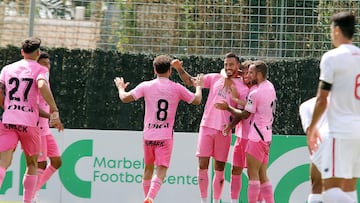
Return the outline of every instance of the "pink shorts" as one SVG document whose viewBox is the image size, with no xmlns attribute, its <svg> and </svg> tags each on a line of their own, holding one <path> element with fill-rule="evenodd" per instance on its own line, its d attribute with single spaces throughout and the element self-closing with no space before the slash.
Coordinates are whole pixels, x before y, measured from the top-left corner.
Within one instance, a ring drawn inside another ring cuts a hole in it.
<svg viewBox="0 0 360 203">
<path fill-rule="evenodd" d="M 42 162 L 47 160 L 47 157 L 60 157 L 60 154 L 58 146 L 53 136 L 53 135 L 49 134 L 51 135 L 41 136 L 41 151 L 38 158 L 38 162 Z"/>
<path fill-rule="evenodd" d="M 155 166 L 162 166 L 169 167 L 172 152 L 173 146 L 173 139 L 167 139 L 165 140 L 143 140 L 144 157 L 144 161 L 147 165 L 151 164 L 155 164 Z"/>
<path fill-rule="evenodd" d="M 247 168 L 246 155 L 246 149 L 248 141 L 248 139 L 243 139 L 239 137 L 237 137 L 235 145 L 233 151 L 233 157 L 232 164 L 235 166 L 243 168 Z"/>
<path fill-rule="evenodd" d="M 226 162 L 228 157 L 229 150 L 231 142 L 231 136 L 223 136 L 222 131 L 207 127 L 201 126 L 199 132 L 197 149 L 196 156 L 199 157 L 209 157 L 213 156 L 216 161 Z"/>
<path fill-rule="evenodd" d="M 6 124 L 0 124 L 0 151 L 2 152 L 7 151 L 12 149 L 15 150 L 19 141 L 20 141 L 23 150 L 25 154 L 29 156 L 36 155 L 40 153 L 40 146 L 41 142 L 38 127 L 32 127 L 20 125 Z"/>
<path fill-rule="evenodd" d="M 269 159 L 270 143 L 271 142 L 266 142 L 261 140 L 256 142 L 249 140 L 248 143 L 246 150 L 246 154 L 247 153 L 255 158 L 264 164 L 268 163 Z"/>
</svg>

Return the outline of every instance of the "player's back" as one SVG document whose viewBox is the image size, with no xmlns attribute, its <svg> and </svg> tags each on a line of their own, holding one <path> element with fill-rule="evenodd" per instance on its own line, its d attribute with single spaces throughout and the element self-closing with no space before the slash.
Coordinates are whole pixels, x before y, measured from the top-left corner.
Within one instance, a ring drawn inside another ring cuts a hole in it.
<svg viewBox="0 0 360 203">
<path fill-rule="evenodd" d="M 322 68 L 322 73 L 319 80 L 323 80 L 332 84 L 328 114 L 329 114 L 329 124 L 331 133 L 345 133 L 360 132 L 360 126 L 355 123 L 360 123 L 360 49 L 354 45 L 350 44 L 344 44 L 330 51 L 324 55 L 321 66 Z"/>
<path fill-rule="evenodd" d="M 305 134 L 306 132 L 306 131 L 310 124 L 312 119 L 313 113 L 317 98 L 315 97 L 314 97 L 307 100 L 300 104 L 299 109 L 299 113 L 301 121 L 302 127 Z M 320 133 L 320 135 L 323 140 L 327 137 L 329 133 L 327 117 L 327 109 L 326 109 L 320 119 L 317 124 L 317 127 Z"/>
<path fill-rule="evenodd" d="M 261 132 L 262 136 L 265 141 L 272 141 L 272 126 L 274 118 L 276 107 L 276 94 L 275 89 L 273 85 L 270 81 L 266 80 L 259 84 L 254 90 L 249 93 L 249 99 L 246 105 L 245 110 L 253 114 L 251 125 L 253 126 L 250 130 L 249 135 L 249 139 L 255 141 L 259 140 L 261 136 L 259 138 L 259 132 Z"/>
<path fill-rule="evenodd" d="M 169 134 L 171 137 L 176 113 L 179 101 L 182 100 L 188 103 L 191 103 L 195 97 L 194 94 L 181 85 L 172 81 L 167 78 L 162 78 L 160 77 L 153 80 L 140 83 L 136 88 L 131 91 L 131 93 L 136 100 L 144 96 L 145 104 L 144 129 L 144 136 L 148 139 L 163 139 L 168 138 Z"/>
<path fill-rule="evenodd" d="M 4 104 L 3 123 L 10 124 L 16 124 L 36 127 L 39 115 L 38 111 L 38 101 L 39 91 L 37 85 L 37 80 L 42 78 L 43 79 L 47 78 L 48 73 L 47 69 L 43 67 L 33 60 L 26 60 L 24 59 L 8 65 L 3 68 L 0 75 L 0 80 L 5 86 L 5 97 Z"/>
<path fill-rule="evenodd" d="M 266 125 L 271 125 L 273 120 L 273 116 L 275 107 L 276 104 L 274 103 L 276 99 L 276 95 L 275 90 L 273 85 L 270 81 L 266 80 L 259 85 L 257 89 L 255 89 L 256 93 L 257 99 L 258 104 L 256 112 L 254 116 L 256 117 L 260 120 L 264 122 L 271 122 Z"/>
</svg>

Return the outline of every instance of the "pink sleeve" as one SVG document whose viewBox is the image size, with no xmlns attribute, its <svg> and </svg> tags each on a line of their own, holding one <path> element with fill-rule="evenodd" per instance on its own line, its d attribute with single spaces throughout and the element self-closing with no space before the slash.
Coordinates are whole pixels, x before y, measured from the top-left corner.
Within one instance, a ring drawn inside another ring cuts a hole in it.
<svg viewBox="0 0 360 203">
<path fill-rule="evenodd" d="M 218 78 L 217 77 L 221 76 L 220 74 L 216 73 L 212 73 L 208 74 L 205 74 L 203 78 L 203 88 L 210 88 L 212 86 L 214 79 Z"/>
<path fill-rule="evenodd" d="M 37 77 L 36 76 L 36 81 L 40 80 L 41 79 L 46 80 L 48 83 L 49 79 L 49 73 L 48 69 L 39 65 L 38 67 L 39 69 L 39 73 Z"/>
<path fill-rule="evenodd" d="M 144 97 L 144 91 L 146 84 L 146 82 L 142 82 L 133 89 L 130 92 L 130 93 L 136 101 L 137 100 L 141 98 Z"/>
<path fill-rule="evenodd" d="M 188 89 L 181 85 L 176 83 L 177 88 L 180 93 L 180 99 L 190 104 L 191 103 L 192 103 L 195 98 L 195 94 L 188 90 Z"/>
<path fill-rule="evenodd" d="M 246 104 L 245 106 L 245 110 L 251 113 L 255 113 L 256 111 L 257 104 L 256 99 L 256 95 L 255 91 L 254 91 L 250 93 Z"/>
</svg>

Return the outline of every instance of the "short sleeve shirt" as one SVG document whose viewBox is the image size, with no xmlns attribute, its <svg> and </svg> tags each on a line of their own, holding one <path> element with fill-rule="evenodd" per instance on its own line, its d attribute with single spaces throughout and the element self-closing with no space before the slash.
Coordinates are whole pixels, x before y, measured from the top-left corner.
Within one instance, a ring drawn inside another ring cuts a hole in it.
<svg viewBox="0 0 360 203">
<path fill-rule="evenodd" d="M 38 101 L 39 95 L 39 90 L 37 85 L 37 81 L 41 79 L 48 81 L 49 75 L 48 69 L 42 66 L 33 60 L 27 60 L 23 59 L 12 64 L 5 66 L 2 70 L 0 74 L 0 82 L 5 85 L 5 89 L 4 112 L 2 118 L 2 122 L 6 124 L 14 124 L 27 126 L 36 127 L 39 119 Z"/>
<path fill-rule="evenodd" d="M 299 110 L 300 120 L 301 118 L 302 127 L 305 133 L 310 124 L 312 120 L 312 117 L 316 101 L 316 97 L 310 98 L 312 99 L 307 100 L 300 105 Z M 326 139 L 328 137 L 329 131 L 327 119 L 327 110 L 325 110 L 325 111 L 321 118 L 317 124 L 317 127 L 321 136 L 322 140 Z"/>
<path fill-rule="evenodd" d="M 269 143 L 272 139 L 272 127 L 276 106 L 276 96 L 275 89 L 273 85 L 270 81 L 266 80 L 258 84 L 257 88 L 249 93 L 249 97 L 246 104 L 245 109 L 247 111 L 254 115 L 253 116 L 251 123 L 248 139 L 256 142 L 260 140 L 263 140 Z"/>
<path fill-rule="evenodd" d="M 320 75 L 319 79 L 328 83 L 332 84 L 328 112 L 329 132 L 331 136 L 342 138 L 360 138 L 360 93 L 360 49 L 356 46 L 352 44 L 343 44 L 336 48 L 325 53 L 322 58 L 320 64 Z"/>
<path fill-rule="evenodd" d="M 145 140 L 156 140 L 171 139 L 173 134 L 173 127 L 178 103 L 182 100 L 190 104 L 195 99 L 195 95 L 185 87 L 166 78 L 159 77 L 153 80 L 143 82 L 130 91 L 130 94 L 137 100 L 143 97 L 145 101 L 145 112 L 144 121 L 143 136 Z"/>
<path fill-rule="evenodd" d="M 225 101 L 233 107 L 237 107 L 237 105 L 231 98 L 231 90 L 224 87 L 225 78 L 218 73 L 212 73 L 204 75 L 204 83 L 203 88 L 208 88 L 209 92 L 201 122 L 200 126 L 202 126 L 218 130 L 223 130 L 225 125 L 230 123 L 232 118 L 231 113 L 227 111 L 221 110 L 215 108 L 214 104 L 220 102 Z M 238 78 L 232 79 L 234 88 L 241 86 L 242 80 Z"/>
</svg>

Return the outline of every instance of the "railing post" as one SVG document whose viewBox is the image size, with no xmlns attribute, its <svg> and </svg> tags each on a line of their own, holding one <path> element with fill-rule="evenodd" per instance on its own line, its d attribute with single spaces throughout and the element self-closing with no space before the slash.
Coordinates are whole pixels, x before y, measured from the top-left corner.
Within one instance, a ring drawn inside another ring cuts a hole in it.
<svg viewBox="0 0 360 203">
<path fill-rule="evenodd" d="M 33 36 L 34 24 L 35 12 L 36 0 L 31 0 L 30 3 L 29 18 L 28 36 L 30 37 Z"/>
</svg>

